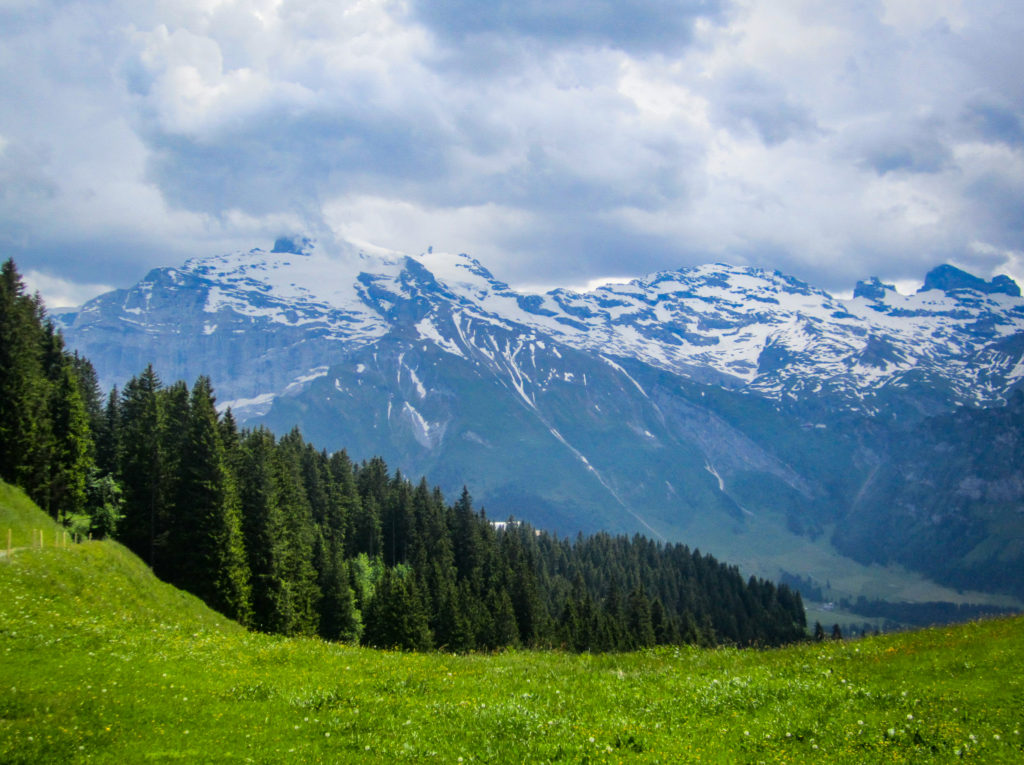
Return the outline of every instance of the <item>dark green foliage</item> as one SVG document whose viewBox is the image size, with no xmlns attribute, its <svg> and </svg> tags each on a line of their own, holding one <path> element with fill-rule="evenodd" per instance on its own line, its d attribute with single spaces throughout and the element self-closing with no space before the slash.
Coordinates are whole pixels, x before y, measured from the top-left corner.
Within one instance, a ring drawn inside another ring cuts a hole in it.
<svg viewBox="0 0 1024 765">
<path fill-rule="evenodd" d="M 799 594 L 760 579 L 743 580 L 736 569 L 680 545 L 662 545 L 640 537 L 580 536 L 573 542 L 539 532 L 515 520 L 495 525 L 475 509 L 466 490 L 452 507 L 423 481 L 415 486 L 377 458 L 355 468 L 343 451 L 329 457 L 310 448 L 296 430 L 277 442 L 267 430 L 241 433 L 237 465 L 253 595 L 253 624 L 260 629 L 291 634 L 316 632 L 326 639 L 359 640 L 368 645 L 412 649 L 432 645 L 458 651 L 516 646 L 560 646 L 573 650 L 626 650 L 667 643 L 773 645 L 803 638 L 806 625 Z"/>
<path fill-rule="evenodd" d="M 78 388 L 78 380 L 70 360 L 61 360 L 56 369 L 51 392 L 49 412 L 51 425 L 50 429 L 47 480 L 45 486 L 46 501 L 44 506 L 54 518 L 59 519 L 84 512 L 86 501 L 86 483 L 93 466 L 93 451 L 89 417 Z"/>
<path fill-rule="evenodd" d="M 239 431 L 230 411 L 218 416 L 211 380 L 201 376 L 190 390 L 182 380 L 165 388 L 151 365 L 102 404 L 90 362 L 66 352 L 60 334 L 45 319 L 40 301 L 27 296 L 12 262 L 7 262 L 0 277 L 0 477 L 20 484 L 53 515 L 99 536 L 113 535 L 146 560 L 160 577 L 194 593 L 219 611 L 259 630 L 405 649 L 489 650 L 515 646 L 617 651 L 670 643 L 773 645 L 803 638 L 806 625 L 800 594 L 757 578 L 742 580 L 739 571 L 681 545 L 663 545 L 637 536 L 581 535 L 571 542 L 516 521 L 492 524 L 464 489 L 453 506 L 423 480 L 415 485 L 376 457 L 355 467 L 344 451 L 329 456 L 306 443 L 297 429 L 277 440 L 268 430 Z"/>
<path fill-rule="evenodd" d="M 375 593 L 366 610 L 363 642 L 367 645 L 384 648 L 399 648 L 409 650 L 426 650 L 432 646 L 432 638 L 421 598 L 410 570 L 405 567 L 387 567 L 384 572 Z"/>
<path fill-rule="evenodd" d="M 78 371 L 85 377 L 90 367 L 65 351 L 62 338 L 45 316 L 41 300 L 27 294 L 13 261 L 7 260 L 0 269 L 0 478 L 21 485 L 32 498 L 55 519 L 65 520 L 84 511 L 87 478 L 92 468 L 92 434 L 86 400 L 93 392 L 83 397 L 83 384 Z"/>
<path fill-rule="evenodd" d="M 197 595 L 214 608 L 244 623 L 250 616 L 249 566 L 245 554 L 241 525 L 240 504 L 234 477 L 228 469 L 214 404 L 213 392 L 208 378 L 200 377 L 193 387 L 189 404 L 186 434 L 178 465 L 169 557 L 173 564 L 169 568 L 168 580 Z"/>
<path fill-rule="evenodd" d="M 278 471 L 275 437 L 267 430 L 261 428 L 243 435 L 241 441 L 237 466 L 243 515 L 242 527 L 251 575 L 252 625 L 257 629 L 269 632 L 288 633 L 293 622 L 290 589 L 285 570 L 287 554 L 286 526 L 278 498 Z"/>
<path fill-rule="evenodd" d="M 41 330 L 40 317 L 41 310 L 38 301 L 26 295 L 24 285 L 12 261 L 7 260 L 0 271 L 0 477 L 10 482 L 21 484 L 32 497 L 34 487 L 31 474 L 36 455 L 37 433 L 41 426 L 39 420 L 42 414 L 40 387 L 43 379 L 40 343 Z"/>
<path fill-rule="evenodd" d="M 121 445 L 117 476 L 124 490 L 125 513 L 118 532 L 119 540 L 141 557 L 159 574 L 163 571 L 162 553 L 167 549 L 169 526 L 167 486 L 168 480 L 163 446 L 160 436 L 164 431 L 164 415 L 158 394 L 162 385 L 153 368 L 149 365 L 141 375 L 130 380 L 123 392 L 120 411 L 120 436 L 117 440 Z"/>
<path fill-rule="evenodd" d="M 79 355 L 76 350 L 69 359 L 76 378 L 79 392 L 88 417 L 90 428 L 95 435 L 100 429 L 104 414 L 102 393 L 94 366 L 88 359 Z"/>
<path fill-rule="evenodd" d="M 893 602 L 878 600 L 869 600 L 862 595 L 854 601 L 840 599 L 840 605 L 846 610 L 851 610 L 860 615 L 882 617 L 889 621 L 917 626 L 927 626 L 971 621 L 1001 615 L 1016 613 L 1015 609 L 988 604 L 956 603 L 936 601 L 930 602 Z"/>
<path fill-rule="evenodd" d="M 288 588 L 291 607 L 291 621 L 285 633 L 313 635 L 317 633 L 319 618 L 317 609 L 321 595 L 318 585 L 318 576 L 313 564 L 316 529 L 303 472 L 303 456 L 306 446 L 296 429 L 279 440 L 278 455 L 277 488 L 281 512 L 284 520 L 284 550 L 283 571 Z"/>
<path fill-rule="evenodd" d="M 111 475 L 101 474 L 98 470 L 93 472 L 87 484 L 87 508 L 90 519 L 89 534 L 96 539 L 102 539 L 116 536 L 117 527 L 123 516 L 123 493 L 120 485 Z"/>
<path fill-rule="evenodd" d="M 120 440 L 122 433 L 121 409 L 122 405 L 120 394 L 116 385 L 110 392 L 101 419 L 97 428 L 94 432 L 97 467 L 106 474 L 116 474 L 119 468 L 121 457 L 121 449 Z"/>
</svg>

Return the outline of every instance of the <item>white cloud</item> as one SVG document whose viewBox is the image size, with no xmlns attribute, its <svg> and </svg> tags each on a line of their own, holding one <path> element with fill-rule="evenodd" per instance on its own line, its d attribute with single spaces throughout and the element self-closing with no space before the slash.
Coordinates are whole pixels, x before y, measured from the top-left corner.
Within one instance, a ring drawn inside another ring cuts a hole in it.
<svg viewBox="0 0 1024 765">
<path fill-rule="evenodd" d="M 75 282 L 70 281 L 34 270 L 29 270 L 23 273 L 24 282 L 29 293 L 39 293 L 42 297 L 47 308 L 53 309 L 79 306 L 88 300 L 114 288 L 111 284 Z"/>
<path fill-rule="evenodd" d="M 150 267 L 225 249 L 266 245 L 281 231 L 350 236 L 405 250 L 435 247 L 472 253 L 507 280 L 522 284 L 573 284 L 720 259 L 780 268 L 831 289 L 846 289 L 864 275 L 911 281 L 943 259 L 983 272 L 1017 267 L 1024 247 L 1024 82 L 1020 78 L 1024 21 L 1011 0 L 981 4 L 944 0 L 717 2 L 635 0 L 589 4 L 523 2 L 468 5 L 417 0 L 288 0 L 165 0 L 152 4 L 74 0 L 0 6 L 0 245 L 25 268 L 77 282 L 131 283 Z"/>
<path fill-rule="evenodd" d="M 440 251 L 469 253 L 486 263 L 499 259 L 501 254 L 493 243 L 508 237 L 511 231 L 530 225 L 530 214 L 520 210 L 492 204 L 476 206 L 434 208 L 418 205 L 404 200 L 369 196 L 346 196 L 337 198 L 325 205 L 325 218 L 332 231 L 338 238 L 350 241 L 367 242 L 399 252 L 420 253 L 431 247 Z"/>
</svg>

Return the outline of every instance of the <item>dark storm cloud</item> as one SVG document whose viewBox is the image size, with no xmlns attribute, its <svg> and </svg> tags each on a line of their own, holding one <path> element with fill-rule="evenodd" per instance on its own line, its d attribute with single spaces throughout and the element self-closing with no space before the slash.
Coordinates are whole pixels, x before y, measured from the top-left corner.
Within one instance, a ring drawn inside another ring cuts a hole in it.
<svg viewBox="0 0 1024 765">
<path fill-rule="evenodd" d="M 171 203 L 197 211 L 222 211 L 236 208 L 261 216 L 286 208 L 305 209 L 330 195 L 360 189 L 401 188 L 407 181 L 420 182 L 445 174 L 443 144 L 430 125 L 379 113 L 352 114 L 342 109 L 295 112 L 283 107 L 275 107 L 231 128 L 211 135 L 193 136 L 155 130 L 149 133 L 150 158 L 149 173 Z"/>
</svg>

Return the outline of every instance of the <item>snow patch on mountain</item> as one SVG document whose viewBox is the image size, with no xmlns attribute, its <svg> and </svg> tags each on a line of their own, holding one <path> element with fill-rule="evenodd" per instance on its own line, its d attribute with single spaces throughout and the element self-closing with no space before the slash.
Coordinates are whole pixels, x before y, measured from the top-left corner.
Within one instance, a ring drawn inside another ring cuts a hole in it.
<svg viewBox="0 0 1024 765">
<path fill-rule="evenodd" d="M 777 271 L 712 264 L 657 273 L 625 283 L 604 285 L 585 293 L 557 288 L 542 295 L 516 292 L 468 255 L 428 251 L 414 257 L 367 246 L 341 245 L 331 250 L 306 240 L 291 240 L 291 245 L 190 260 L 179 268 L 157 269 L 132 289 L 108 294 L 86 304 L 66 332 L 70 340 L 91 354 L 90 340 L 102 345 L 105 332 L 118 325 L 127 333 L 205 338 L 210 347 L 220 347 L 250 333 L 278 332 L 278 337 L 255 343 L 268 362 L 295 364 L 281 373 L 287 380 L 268 389 L 240 368 L 237 385 L 219 375 L 218 385 L 239 401 L 283 393 L 310 382 L 302 375 L 326 373 L 330 360 L 401 330 L 456 357 L 500 369 L 525 405 L 536 407 L 537 349 L 561 359 L 560 347 L 598 355 L 645 393 L 619 362 L 628 359 L 685 377 L 711 380 L 770 398 L 799 400 L 818 395 L 838 396 L 848 408 L 873 410 L 868 398 L 922 379 L 947 390 L 952 404 L 996 404 L 1024 375 L 1024 347 L 1011 340 L 1024 331 L 1024 302 L 1011 280 L 986 282 L 952 268 L 936 269 L 917 294 L 903 295 L 876 279 L 859 283 L 850 299 L 840 299 Z M 421 400 L 427 390 L 411 368 L 408 376 Z M 571 368 L 558 371 L 564 382 L 580 382 Z M 179 305 L 193 305 L 199 297 L 197 314 L 181 315 Z M 517 345 L 496 335 L 519 337 Z"/>
</svg>

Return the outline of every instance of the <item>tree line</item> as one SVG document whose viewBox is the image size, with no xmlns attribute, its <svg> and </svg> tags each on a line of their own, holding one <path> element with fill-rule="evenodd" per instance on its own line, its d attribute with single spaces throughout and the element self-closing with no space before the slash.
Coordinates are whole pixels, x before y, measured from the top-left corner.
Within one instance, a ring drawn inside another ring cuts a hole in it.
<svg viewBox="0 0 1024 765">
<path fill-rule="evenodd" d="M 515 520 L 493 523 L 465 491 L 452 504 L 423 478 L 414 483 L 377 457 L 356 464 L 343 450 L 329 455 L 306 442 L 297 429 L 279 438 L 265 428 L 239 429 L 229 410 L 218 412 L 210 379 L 164 385 L 151 366 L 103 399 L 91 363 L 65 349 L 39 298 L 27 295 L 12 261 L 6 262 L 0 287 L 0 478 L 18 484 L 56 519 L 99 536 L 111 535 L 144 559 L 162 579 L 193 593 L 215 609 L 256 630 L 407 649 L 488 650 L 511 646 L 564 648 L 570 650 L 625 650 L 672 643 L 775 645 L 804 638 L 807 626 L 799 592 L 755 577 L 744 580 L 738 569 L 683 545 L 607 534 L 562 539 Z"/>
</svg>

